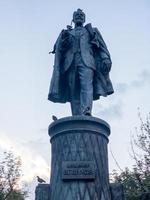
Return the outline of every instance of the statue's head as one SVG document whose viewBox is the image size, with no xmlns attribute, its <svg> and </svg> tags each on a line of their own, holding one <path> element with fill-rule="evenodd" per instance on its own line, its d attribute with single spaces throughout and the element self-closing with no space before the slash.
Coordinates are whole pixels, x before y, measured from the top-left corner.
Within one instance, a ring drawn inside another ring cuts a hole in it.
<svg viewBox="0 0 150 200">
<path fill-rule="evenodd" d="M 73 15 L 73 22 L 76 24 L 83 24 L 85 21 L 85 13 L 80 9 L 76 9 L 78 10 L 74 12 Z"/>
</svg>

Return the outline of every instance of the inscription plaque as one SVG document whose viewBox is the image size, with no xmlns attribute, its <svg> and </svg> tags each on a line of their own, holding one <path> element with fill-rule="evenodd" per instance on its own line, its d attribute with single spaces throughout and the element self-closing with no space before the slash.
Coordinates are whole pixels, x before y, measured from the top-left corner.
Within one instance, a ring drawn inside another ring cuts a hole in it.
<svg viewBox="0 0 150 200">
<path fill-rule="evenodd" d="M 63 161 L 62 164 L 62 179 L 65 180 L 69 180 L 73 179 L 74 180 L 85 179 L 94 180 L 96 175 L 95 165 L 94 162 L 90 161 Z"/>
</svg>

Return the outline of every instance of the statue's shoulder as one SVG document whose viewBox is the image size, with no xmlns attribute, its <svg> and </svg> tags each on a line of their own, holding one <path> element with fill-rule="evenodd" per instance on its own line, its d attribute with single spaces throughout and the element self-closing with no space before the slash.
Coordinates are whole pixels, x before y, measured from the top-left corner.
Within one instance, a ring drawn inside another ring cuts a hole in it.
<svg viewBox="0 0 150 200">
<path fill-rule="evenodd" d="M 98 28 L 96 27 L 92 27 L 94 31 L 98 31 Z"/>
<path fill-rule="evenodd" d="M 69 32 L 71 35 L 75 35 L 75 29 L 74 28 L 69 31 Z"/>
<path fill-rule="evenodd" d="M 101 37 L 102 37 L 102 36 L 98 28 L 97 27 L 93 27 L 93 31 L 98 35 Z"/>
</svg>

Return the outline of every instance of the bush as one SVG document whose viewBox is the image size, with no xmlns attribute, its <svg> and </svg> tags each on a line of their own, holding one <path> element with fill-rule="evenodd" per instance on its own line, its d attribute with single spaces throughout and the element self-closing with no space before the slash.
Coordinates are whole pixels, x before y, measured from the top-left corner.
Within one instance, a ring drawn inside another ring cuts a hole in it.
<svg viewBox="0 0 150 200">
<path fill-rule="evenodd" d="M 135 138 L 133 138 L 131 142 L 132 156 L 135 162 L 135 163 L 131 170 L 129 168 L 125 168 L 120 174 L 114 170 L 112 174 L 112 178 L 113 182 L 120 183 L 122 183 L 124 187 L 125 195 L 126 199 L 129 200 L 146 200 L 150 199 L 150 113 L 149 113 L 146 118 L 145 123 L 142 119 L 140 114 L 139 113 L 140 125 L 140 129 L 136 128 L 136 134 Z M 136 149 L 139 153 L 138 153 L 134 150 Z"/>
<path fill-rule="evenodd" d="M 20 189 L 19 186 L 19 181 L 22 175 L 21 170 L 21 161 L 20 157 L 15 157 L 13 153 L 10 151 L 8 152 L 4 152 L 4 155 L 2 160 L 0 163 L 0 200 L 24 200 L 27 195 L 27 192 Z"/>
</svg>

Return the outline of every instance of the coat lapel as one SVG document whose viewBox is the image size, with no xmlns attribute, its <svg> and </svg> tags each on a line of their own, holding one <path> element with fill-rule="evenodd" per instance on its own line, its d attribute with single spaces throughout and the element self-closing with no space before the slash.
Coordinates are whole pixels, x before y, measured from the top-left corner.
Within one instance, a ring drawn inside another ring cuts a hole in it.
<svg viewBox="0 0 150 200">
<path fill-rule="evenodd" d="M 83 27 L 83 30 L 80 36 L 85 35 L 83 34 L 87 33 L 87 31 L 85 27 Z M 74 29 L 70 31 L 70 34 L 74 36 L 75 38 L 75 29 Z"/>
<path fill-rule="evenodd" d="M 75 29 L 74 29 L 70 31 L 70 34 L 74 36 L 75 38 Z"/>
</svg>

